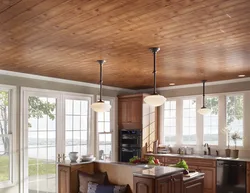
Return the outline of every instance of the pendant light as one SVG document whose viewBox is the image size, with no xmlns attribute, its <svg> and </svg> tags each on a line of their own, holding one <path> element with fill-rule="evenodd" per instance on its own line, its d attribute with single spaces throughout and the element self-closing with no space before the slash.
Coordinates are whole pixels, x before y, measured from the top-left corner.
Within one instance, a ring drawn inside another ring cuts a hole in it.
<svg viewBox="0 0 250 193">
<path fill-rule="evenodd" d="M 154 78 L 154 91 L 152 95 L 147 96 L 144 98 L 144 102 L 150 105 L 155 107 L 160 106 L 166 101 L 166 98 L 164 96 L 157 94 L 156 89 L 156 56 L 157 52 L 161 49 L 157 47 L 150 48 L 151 52 L 152 51 L 154 58 L 154 72 L 153 70 Z"/>
<path fill-rule="evenodd" d="M 110 104 L 105 103 L 102 99 L 102 93 L 103 77 L 103 64 L 107 61 L 103 60 L 97 60 L 97 61 L 100 65 L 100 97 L 99 101 L 96 101 L 98 102 L 92 104 L 91 107 L 95 112 L 106 112 L 110 110 L 111 106 Z"/>
<path fill-rule="evenodd" d="M 199 113 L 202 115 L 206 115 L 211 113 L 211 110 L 207 108 L 206 109 L 205 102 L 205 86 L 206 80 L 202 80 L 203 86 L 203 107 L 202 105 L 201 109 L 198 110 L 198 114 Z"/>
</svg>

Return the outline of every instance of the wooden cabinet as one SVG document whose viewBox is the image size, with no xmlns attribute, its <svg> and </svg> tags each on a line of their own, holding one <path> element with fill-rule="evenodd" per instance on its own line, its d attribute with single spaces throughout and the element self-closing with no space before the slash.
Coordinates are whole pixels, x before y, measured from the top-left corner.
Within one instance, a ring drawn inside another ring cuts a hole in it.
<svg viewBox="0 0 250 193">
<path fill-rule="evenodd" d="M 119 129 L 142 129 L 142 113 L 143 103 L 143 99 L 142 95 L 130 95 L 126 96 L 119 96 L 118 99 L 118 121 Z"/>
<path fill-rule="evenodd" d="M 133 180 L 133 192 L 136 193 L 154 193 L 154 179 L 146 178 L 138 177 L 134 177 Z"/>
<path fill-rule="evenodd" d="M 192 180 L 185 182 L 184 181 L 183 189 L 183 193 L 203 193 L 204 191 L 203 192 L 204 188 L 204 177 L 199 177 L 201 178 L 196 178 Z"/>
<path fill-rule="evenodd" d="M 178 163 L 181 159 L 178 157 L 166 157 L 164 162 L 166 166 L 172 164 L 174 164 Z"/>
<path fill-rule="evenodd" d="M 216 168 L 204 167 L 199 167 L 198 171 L 205 174 L 204 181 L 204 193 L 216 193 Z"/>
<path fill-rule="evenodd" d="M 248 163 L 247 164 L 247 193 L 250 193 L 250 162 Z"/>
<path fill-rule="evenodd" d="M 59 166 L 58 169 L 58 192 L 61 193 L 70 193 L 70 167 L 63 166 Z"/>
<path fill-rule="evenodd" d="M 148 178 L 144 177 L 139 177 L 135 176 L 133 179 L 134 187 L 133 192 L 136 193 L 182 193 L 183 189 L 183 174 L 182 172 L 178 172 L 178 173 L 171 175 L 162 177 L 155 179 Z"/>
<path fill-rule="evenodd" d="M 159 193 L 182 193 L 183 181 L 183 175 L 182 173 L 178 173 L 171 176 L 163 177 L 156 180 L 156 192 Z"/>
</svg>

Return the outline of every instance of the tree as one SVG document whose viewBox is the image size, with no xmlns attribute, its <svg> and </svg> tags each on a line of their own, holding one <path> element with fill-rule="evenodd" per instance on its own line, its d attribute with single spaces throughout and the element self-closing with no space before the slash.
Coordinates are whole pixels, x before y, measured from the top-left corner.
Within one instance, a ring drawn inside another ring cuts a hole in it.
<svg viewBox="0 0 250 193">
<path fill-rule="evenodd" d="M 227 99 L 226 103 L 227 121 L 227 126 L 230 126 L 232 122 L 236 121 L 235 120 L 235 119 L 240 120 L 243 118 L 243 96 L 237 95 L 235 96 L 229 96 Z M 210 97 L 206 98 L 206 104 L 207 108 L 211 109 L 213 111 L 210 113 L 217 115 L 219 110 L 218 107 L 219 107 L 218 102 L 218 98 L 216 97 Z"/>
<path fill-rule="evenodd" d="M 55 103 L 51 103 L 47 101 L 43 101 L 38 97 L 33 96 L 28 98 L 28 105 L 29 103 L 28 110 L 28 118 L 43 118 L 43 116 L 48 115 L 50 119 L 54 120 L 56 115 L 52 114 L 56 107 Z M 8 122 L 9 102 L 9 93 L 5 91 L 0 91 L 0 115 L 1 119 L 0 124 L 0 132 L 1 138 L 4 148 L 5 155 L 9 153 L 9 138 L 5 136 L 3 136 L 9 134 L 8 127 Z M 28 123 L 28 127 L 32 127 L 30 123 Z"/>
</svg>

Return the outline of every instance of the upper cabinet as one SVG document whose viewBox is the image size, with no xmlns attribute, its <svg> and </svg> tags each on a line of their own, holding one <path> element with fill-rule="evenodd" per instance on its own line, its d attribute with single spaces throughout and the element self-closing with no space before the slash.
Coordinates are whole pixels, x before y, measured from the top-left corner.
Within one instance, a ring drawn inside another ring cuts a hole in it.
<svg viewBox="0 0 250 193">
<path fill-rule="evenodd" d="M 122 95 L 118 96 L 118 123 L 119 129 L 141 129 L 143 134 L 143 139 L 142 146 L 145 147 L 145 151 L 152 151 L 153 146 L 153 142 L 157 139 L 157 109 L 154 107 L 149 106 L 148 104 L 144 103 L 143 99 L 148 95 L 146 94 L 134 94 L 132 95 Z"/>
<path fill-rule="evenodd" d="M 119 129 L 141 129 L 142 127 L 142 117 L 143 99 L 143 95 L 124 95 L 118 97 L 118 121 Z"/>
</svg>

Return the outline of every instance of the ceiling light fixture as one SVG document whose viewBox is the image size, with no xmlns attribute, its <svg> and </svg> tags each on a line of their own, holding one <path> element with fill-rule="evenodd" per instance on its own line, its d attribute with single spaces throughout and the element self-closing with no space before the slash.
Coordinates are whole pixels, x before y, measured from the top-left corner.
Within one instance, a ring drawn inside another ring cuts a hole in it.
<svg viewBox="0 0 250 193">
<path fill-rule="evenodd" d="M 111 105 L 106 103 L 102 100 L 102 94 L 103 78 L 103 64 L 107 61 L 103 60 L 97 60 L 97 61 L 100 65 L 100 97 L 99 101 L 96 101 L 98 102 L 92 104 L 91 107 L 95 112 L 106 112 L 110 110 L 111 109 Z"/>
<path fill-rule="evenodd" d="M 164 96 L 157 94 L 156 89 L 156 56 L 157 52 L 161 49 L 157 47 L 150 48 L 151 52 L 152 51 L 154 58 L 154 72 L 153 70 L 154 78 L 154 91 L 152 95 L 147 96 L 144 98 L 144 102 L 150 105 L 155 107 L 160 106 L 166 101 L 166 98 Z"/>
<path fill-rule="evenodd" d="M 206 115 L 211 113 L 211 110 L 207 108 L 206 109 L 205 102 L 205 84 L 207 80 L 202 80 L 203 86 L 203 107 L 202 105 L 201 109 L 198 110 L 198 114 L 199 113 L 202 115 Z"/>
<path fill-rule="evenodd" d="M 242 78 L 246 76 L 242 74 L 237 76 L 240 78 Z"/>
</svg>

